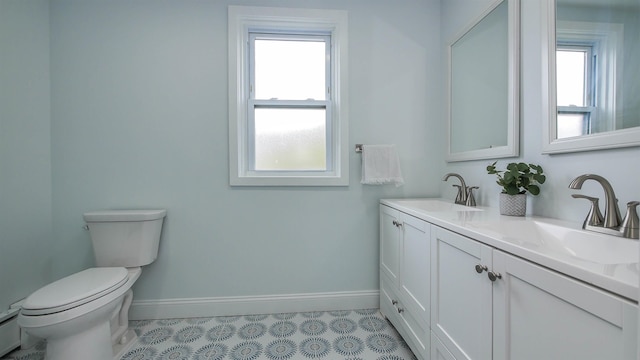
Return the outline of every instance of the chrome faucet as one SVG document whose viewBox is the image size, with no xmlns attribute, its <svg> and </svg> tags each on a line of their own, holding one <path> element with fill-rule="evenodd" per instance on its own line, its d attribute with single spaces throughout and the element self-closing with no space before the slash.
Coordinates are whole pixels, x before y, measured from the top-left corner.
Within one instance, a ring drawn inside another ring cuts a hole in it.
<svg viewBox="0 0 640 360">
<path fill-rule="evenodd" d="M 453 185 L 453 187 L 457 187 L 458 189 L 456 198 L 454 202 L 457 204 L 469 206 L 476 206 L 476 202 L 473 194 L 473 190 L 478 188 L 477 186 L 467 187 L 465 182 L 461 175 L 454 173 L 448 173 L 444 175 L 442 180 L 447 181 L 451 176 L 458 178 L 460 182 L 460 185 Z"/>
<path fill-rule="evenodd" d="M 603 187 L 605 198 L 605 206 L 604 217 L 602 226 L 606 228 L 611 228 L 618 227 L 621 221 L 620 213 L 617 204 L 617 198 L 611 185 L 606 179 L 601 176 L 592 174 L 584 174 L 586 175 L 581 175 L 576 178 L 570 183 L 569 188 L 574 189 L 581 189 L 583 184 L 587 180 L 595 180 Z"/>
<path fill-rule="evenodd" d="M 611 185 L 608 180 L 601 176 L 593 174 L 585 174 L 577 177 L 569 184 L 569 188 L 574 189 L 581 189 L 583 184 L 587 180 L 593 180 L 599 183 L 603 187 L 605 198 L 605 204 L 604 217 L 600 212 L 597 198 L 577 194 L 573 194 L 572 197 L 577 198 L 583 198 L 591 201 L 591 208 L 583 225 L 583 229 L 612 235 L 638 239 L 638 217 L 636 207 L 640 202 L 634 201 L 627 203 L 627 212 L 623 220 L 618 207 L 618 201 Z"/>
</svg>

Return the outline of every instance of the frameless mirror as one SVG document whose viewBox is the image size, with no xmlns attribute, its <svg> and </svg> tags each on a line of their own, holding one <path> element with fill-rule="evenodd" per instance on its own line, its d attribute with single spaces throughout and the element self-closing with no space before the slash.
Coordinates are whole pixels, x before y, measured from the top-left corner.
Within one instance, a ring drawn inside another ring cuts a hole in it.
<svg viewBox="0 0 640 360">
<path fill-rule="evenodd" d="M 571 152 L 640 145 L 640 64 L 637 60 L 640 56 L 640 44 L 637 37 L 640 32 L 640 0 L 548 0 L 547 7 L 549 43 L 546 56 L 549 78 L 543 89 L 548 92 L 548 118 L 545 123 L 543 153 Z"/>
<path fill-rule="evenodd" d="M 458 161 L 517 156 L 519 151 L 519 25 L 519 0 L 500 0 L 495 2 L 455 37 L 448 47 L 448 97 L 447 116 L 448 132 L 447 161 Z"/>
</svg>

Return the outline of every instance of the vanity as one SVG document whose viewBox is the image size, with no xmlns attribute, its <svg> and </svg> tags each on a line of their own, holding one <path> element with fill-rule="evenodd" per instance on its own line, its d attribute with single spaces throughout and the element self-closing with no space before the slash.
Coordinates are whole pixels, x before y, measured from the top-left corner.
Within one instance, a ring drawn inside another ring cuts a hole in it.
<svg viewBox="0 0 640 360">
<path fill-rule="evenodd" d="M 380 200 L 380 310 L 396 328 L 419 359 L 476 360 L 497 359 L 637 359 L 639 260 L 638 241 L 584 231 L 576 224 L 540 217 L 512 217 L 499 215 L 497 209 L 458 205 L 443 199 Z"/>
</svg>

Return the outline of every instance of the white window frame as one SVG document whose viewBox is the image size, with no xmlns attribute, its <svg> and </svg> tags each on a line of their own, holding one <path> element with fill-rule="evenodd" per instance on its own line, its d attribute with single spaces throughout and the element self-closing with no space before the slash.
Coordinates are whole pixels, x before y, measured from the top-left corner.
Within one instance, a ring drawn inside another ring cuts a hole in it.
<svg viewBox="0 0 640 360">
<path fill-rule="evenodd" d="M 233 6 L 228 7 L 229 64 L 229 155 L 230 185 L 235 186 L 348 186 L 349 182 L 347 75 L 347 11 Z M 329 140 L 327 146 L 327 171 L 253 171 L 251 167 L 250 140 L 251 123 L 249 105 L 251 99 L 249 79 L 251 67 L 249 63 L 249 33 L 253 30 L 283 32 L 291 32 L 328 33 L 331 39 L 330 85 L 327 112 L 331 114 L 327 126 Z"/>
</svg>

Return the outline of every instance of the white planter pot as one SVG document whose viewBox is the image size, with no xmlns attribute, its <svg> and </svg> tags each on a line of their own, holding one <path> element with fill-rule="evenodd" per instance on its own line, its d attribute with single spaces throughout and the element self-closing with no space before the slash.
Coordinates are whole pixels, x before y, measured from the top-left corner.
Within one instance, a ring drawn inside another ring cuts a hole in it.
<svg viewBox="0 0 640 360">
<path fill-rule="evenodd" d="M 526 194 L 521 194 L 511 195 L 504 193 L 500 193 L 499 203 L 500 211 L 500 215 L 517 216 L 525 216 L 526 212 L 526 201 L 527 197 Z"/>
</svg>

